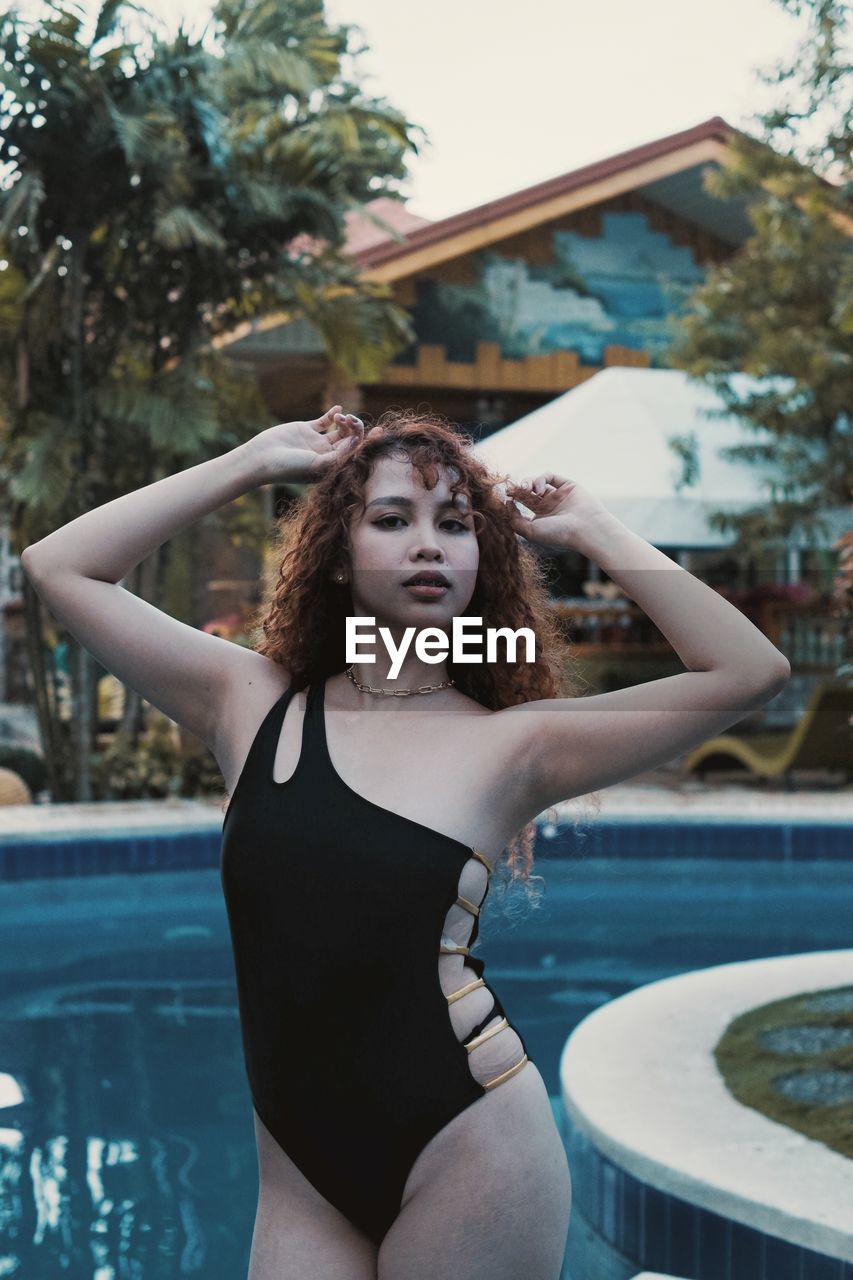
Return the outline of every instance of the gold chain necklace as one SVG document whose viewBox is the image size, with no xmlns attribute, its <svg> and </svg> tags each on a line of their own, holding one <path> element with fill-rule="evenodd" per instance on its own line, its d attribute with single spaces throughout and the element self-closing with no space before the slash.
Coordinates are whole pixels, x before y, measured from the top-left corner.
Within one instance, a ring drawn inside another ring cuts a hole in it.
<svg viewBox="0 0 853 1280">
<path fill-rule="evenodd" d="M 408 696 L 412 694 L 424 694 L 450 687 L 456 683 L 453 679 L 435 685 L 421 686 L 415 689 L 401 689 L 387 690 L 360 684 L 354 676 L 354 664 L 347 668 L 345 673 L 352 683 L 362 692 L 392 696 Z"/>
</svg>

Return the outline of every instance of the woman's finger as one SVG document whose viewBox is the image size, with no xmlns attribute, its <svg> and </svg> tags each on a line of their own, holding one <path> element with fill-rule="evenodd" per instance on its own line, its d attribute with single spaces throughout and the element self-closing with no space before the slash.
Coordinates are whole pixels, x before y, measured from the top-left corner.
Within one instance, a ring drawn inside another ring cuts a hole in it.
<svg viewBox="0 0 853 1280">
<path fill-rule="evenodd" d="M 327 433 L 332 426 L 336 415 L 342 411 L 342 405 L 333 405 L 327 412 L 317 419 L 311 421 L 309 425 L 321 433 Z"/>
<path fill-rule="evenodd" d="M 330 442 L 333 452 L 352 451 L 353 447 L 365 438 L 365 430 L 364 423 L 356 415 L 339 413 L 327 437 L 334 431 L 337 438 L 331 439 Z"/>
<path fill-rule="evenodd" d="M 330 439 L 330 443 L 335 444 L 339 443 L 345 436 L 349 429 L 347 415 L 337 411 L 332 417 L 324 434 L 328 438 L 335 436 L 338 438 Z"/>
<path fill-rule="evenodd" d="M 529 485 L 521 485 L 509 486 L 507 491 L 515 500 L 527 503 L 528 499 L 535 500 L 544 495 L 535 489 L 532 483 Z"/>
</svg>

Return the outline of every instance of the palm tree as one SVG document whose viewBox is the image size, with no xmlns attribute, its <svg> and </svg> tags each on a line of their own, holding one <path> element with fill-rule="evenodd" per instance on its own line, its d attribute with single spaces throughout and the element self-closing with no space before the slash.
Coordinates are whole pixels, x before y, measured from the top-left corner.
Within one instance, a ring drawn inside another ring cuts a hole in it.
<svg viewBox="0 0 853 1280">
<path fill-rule="evenodd" d="M 258 390 L 216 348 L 216 339 L 242 321 L 274 311 L 309 317 L 321 333 L 330 357 L 356 381 L 373 376 L 413 339 L 407 314 L 393 303 L 387 287 L 363 283 L 342 252 L 346 211 L 393 192 L 419 131 L 384 100 L 371 100 L 341 74 L 354 29 L 328 27 L 316 0 L 221 0 L 198 41 L 183 31 L 163 39 L 152 26 L 133 39 L 122 24 L 123 0 L 104 0 L 89 40 L 82 37 L 82 16 L 69 6 L 27 23 L 12 9 L 1 16 L 0 116 L 0 486 L 15 552 L 85 510 L 238 443 L 268 423 Z M 91 656 L 78 647 L 74 658 L 72 740 L 58 719 L 45 666 L 40 601 L 24 581 L 31 670 L 54 798 L 89 799 L 93 709 Z M 148 578 L 131 584 L 156 599 L 165 547 Z"/>
</svg>

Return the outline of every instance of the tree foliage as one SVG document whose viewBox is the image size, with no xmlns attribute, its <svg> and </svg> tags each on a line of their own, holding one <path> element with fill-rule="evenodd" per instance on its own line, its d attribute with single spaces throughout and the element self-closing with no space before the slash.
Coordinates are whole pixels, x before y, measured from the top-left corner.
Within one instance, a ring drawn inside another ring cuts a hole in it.
<svg viewBox="0 0 853 1280">
<path fill-rule="evenodd" d="M 417 130 L 386 102 L 369 100 L 340 74 L 351 28 L 329 29 L 315 0 L 222 0 L 213 13 L 220 45 L 214 51 L 180 33 L 167 43 L 155 37 L 149 57 L 119 37 L 122 3 L 103 3 L 90 44 L 81 39 L 81 16 L 67 8 L 27 25 L 13 9 L 0 18 L 3 98 L 0 158 L 6 165 L 0 196 L 0 400 L 9 435 L 5 459 L 12 495 L 26 507 L 28 541 L 42 532 L 65 512 L 56 501 L 65 492 L 80 507 L 74 480 L 85 475 L 92 486 L 83 501 L 101 501 L 100 484 L 127 489 L 129 476 L 114 467 L 129 457 L 136 470 L 142 448 L 165 469 L 198 460 L 216 444 L 227 446 L 262 424 L 257 400 L 245 421 L 220 396 L 233 367 L 210 345 L 241 322 L 272 313 L 309 315 L 325 338 L 330 356 L 353 378 L 378 369 L 410 339 L 406 314 L 392 303 L 388 289 L 363 283 L 342 253 L 345 212 L 394 188 Z M 114 441 L 107 477 L 100 473 L 99 431 Z M 313 250 L 293 250 L 293 241 L 308 236 Z"/>
<path fill-rule="evenodd" d="M 779 87 L 781 102 L 759 117 L 756 137 L 736 133 L 731 142 L 731 164 L 706 172 L 706 188 L 718 198 L 744 200 L 753 231 L 732 259 L 712 269 L 694 294 L 678 338 L 669 353 L 669 362 L 712 385 L 726 409 L 770 435 L 725 451 L 730 458 L 771 463 L 780 479 L 763 505 L 741 513 L 716 512 L 712 523 L 721 530 L 735 530 L 742 546 L 754 551 L 778 543 L 796 530 L 805 540 L 823 528 L 819 509 L 848 504 L 853 494 L 853 425 L 850 414 L 853 359 L 853 217 L 850 154 L 853 97 L 847 43 L 847 5 L 839 0 L 778 0 L 788 12 L 807 19 L 809 32 L 793 60 L 763 74 L 765 82 Z M 765 380 L 747 395 L 731 375 L 739 370 Z"/>
<path fill-rule="evenodd" d="M 222 336 L 260 316 L 308 317 L 320 332 L 332 362 L 355 380 L 375 375 L 412 337 L 408 316 L 385 286 L 364 282 L 343 252 L 346 214 L 383 194 L 396 194 L 409 152 L 417 151 L 419 130 L 386 101 L 368 97 L 345 67 L 354 62 L 353 28 L 327 26 L 321 0 L 220 0 L 202 36 L 161 36 L 153 23 L 131 38 L 123 18 L 146 12 L 122 0 L 103 0 L 89 39 L 76 6 L 51 4 L 38 19 L 25 19 L 14 7 L 0 14 L 0 455 L 0 500 L 15 552 L 86 510 L 234 446 L 270 423 L 253 376 L 220 349 Z M 84 673 L 76 690 L 77 761 L 85 761 L 89 745 L 88 693 Z M 39 699 L 44 736 L 47 699 Z"/>
</svg>

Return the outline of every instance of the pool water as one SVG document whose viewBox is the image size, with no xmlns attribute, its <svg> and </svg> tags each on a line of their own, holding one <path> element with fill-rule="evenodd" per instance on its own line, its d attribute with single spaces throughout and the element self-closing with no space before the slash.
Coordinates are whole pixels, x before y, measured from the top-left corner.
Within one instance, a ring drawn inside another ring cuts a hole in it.
<svg viewBox="0 0 853 1280">
<path fill-rule="evenodd" d="M 3 940 L 0 967 L 0 1278 L 90 1280 L 158 1280 L 195 1274 L 210 1280 L 239 1280 L 247 1270 L 258 1188 L 251 1103 L 244 1071 L 231 957 L 218 869 L 0 882 Z M 559 1108 L 558 1061 L 567 1037 L 580 1020 L 598 1006 L 638 986 L 681 972 L 738 960 L 850 946 L 853 860 L 626 859 L 589 857 L 578 860 L 542 858 L 536 867 L 545 882 L 541 906 L 514 922 L 501 913 L 498 889 L 483 915 L 477 953 L 486 961 L 486 980 L 499 994 Z"/>
</svg>

